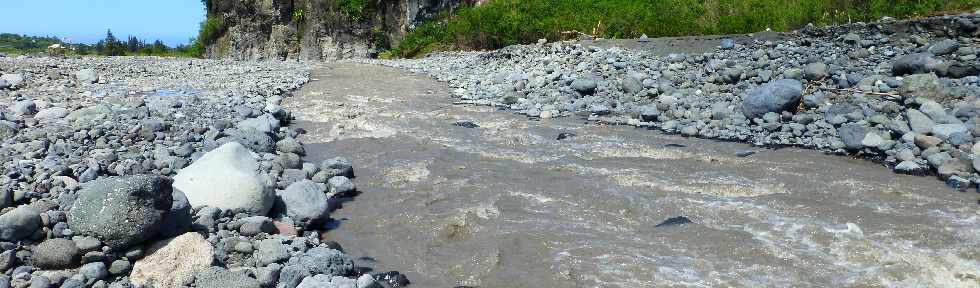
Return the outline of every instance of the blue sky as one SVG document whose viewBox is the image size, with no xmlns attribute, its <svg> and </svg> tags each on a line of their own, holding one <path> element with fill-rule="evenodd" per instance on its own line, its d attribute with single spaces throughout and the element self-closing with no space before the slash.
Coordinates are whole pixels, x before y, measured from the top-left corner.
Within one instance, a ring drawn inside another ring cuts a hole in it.
<svg viewBox="0 0 980 288">
<path fill-rule="evenodd" d="M 171 46 L 187 43 L 189 38 L 196 36 L 199 24 L 205 17 L 204 7 L 200 0 L 0 0 L 0 32 L 42 36 L 70 37 L 73 43 L 94 43 L 104 38 L 107 29 L 111 29 L 115 36 L 124 40 L 129 35 L 136 36 L 149 42 L 159 39 Z"/>
</svg>

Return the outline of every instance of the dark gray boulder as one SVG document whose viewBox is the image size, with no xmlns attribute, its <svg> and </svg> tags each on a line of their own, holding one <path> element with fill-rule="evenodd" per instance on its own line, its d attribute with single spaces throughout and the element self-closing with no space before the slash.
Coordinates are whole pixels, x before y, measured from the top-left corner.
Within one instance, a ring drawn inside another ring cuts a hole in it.
<svg viewBox="0 0 980 288">
<path fill-rule="evenodd" d="M 848 150 L 855 151 L 860 149 L 864 146 L 862 142 L 868 133 L 867 128 L 858 124 L 854 123 L 850 123 L 844 125 L 838 129 L 838 133 L 841 139 L 845 146 Z"/>
<path fill-rule="evenodd" d="M 782 79 L 758 87 L 749 91 L 745 97 L 742 104 L 742 113 L 749 119 L 760 118 L 767 113 L 772 112 L 779 113 L 785 111 L 794 111 L 798 106 L 802 97 L 803 87 L 800 81 L 789 79 Z"/>
<path fill-rule="evenodd" d="M 288 259 L 290 256 L 287 246 L 275 239 L 266 239 L 258 242 L 254 255 L 257 267 L 262 267 Z"/>
<path fill-rule="evenodd" d="M 828 67 L 826 64 L 817 62 L 818 63 L 813 63 L 807 64 L 804 68 L 804 78 L 808 80 L 819 80 L 825 78 L 828 74 Z"/>
<path fill-rule="evenodd" d="M 336 157 L 323 161 L 320 168 L 324 171 L 333 170 L 336 176 L 344 176 L 350 178 L 354 178 L 354 172 L 353 167 L 351 161 L 345 158 L 340 157 Z"/>
<path fill-rule="evenodd" d="M 80 257 L 80 251 L 74 242 L 70 240 L 62 238 L 56 238 L 42 242 L 33 249 L 33 255 L 34 265 L 43 269 L 61 269 L 72 268 L 79 263 Z"/>
<path fill-rule="evenodd" d="M 248 128 L 232 128 L 224 131 L 226 136 L 218 140 L 219 144 L 225 144 L 231 142 L 236 142 L 248 148 L 253 151 L 259 153 L 266 152 L 270 153 L 275 151 L 275 143 L 273 139 L 269 134 L 256 130 Z"/>
<path fill-rule="evenodd" d="M 336 176 L 329 179 L 327 185 L 329 193 L 337 195 L 345 196 L 355 191 L 356 187 L 354 183 L 348 178 L 344 176 Z"/>
<path fill-rule="evenodd" d="M 26 205 L 23 205 L 8 212 L 0 215 L 0 241 L 18 241 L 28 237 L 41 227 L 41 219 L 39 214 L 35 208 Z"/>
<path fill-rule="evenodd" d="M 641 81 L 634 77 L 625 77 L 620 84 L 623 91 L 629 95 L 634 95 L 642 90 L 643 86 Z"/>
<path fill-rule="evenodd" d="M 276 205 L 276 210 L 290 217 L 295 222 L 303 226 L 317 223 L 327 218 L 329 211 L 329 199 L 321 185 L 309 180 L 301 180 L 290 185 L 284 190 L 278 192 L 278 197 Z"/>
<path fill-rule="evenodd" d="M 180 235 L 190 230 L 193 221 L 191 213 L 191 207 L 185 195 L 180 190 L 172 189 L 172 203 L 171 208 L 165 216 L 159 233 L 161 238 L 172 238 Z"/>
<path fill-rule="evenodd" d="M 101 280 L 109 276 L 109 273 L 106 266 L 104 262 L 93 262 L 83 265 L 79 270 L 79 274 L 84 275 L 87 280 L 91 282 L 94 282 L 98 280 Z"/>
<path fill-rule="evenodd" d="M 919 74 L 928 72 L 927 67 L 938 64 L 938 62 L 931 53 L 917 53 L 904 56 L 899 58 L 893 63 L 892 72 L 893 76 L 901 76 L 911 74 Z"/>
<path fill-rule="evenodd" d="M 572 81 L 571 86 L 572 89 L 583 95 L 593 95 L 596 91 L 597 85 L 597 81 L 594 77 L 590 77 L 581 77 L 576 79 Z"/>
<path fill-rule="evenodd" d="M 319 274 L 345 276 L 349 274 L 353 268 L 353 260 L 340 251 L 324 247 L 317 247 L 309 250 L 301 256 L 289 258 L 285 266 L 298 266 L 305 267 L 311 275 L 315 275 Z"/>
<path fill-rule="evenodd" d="M 230 271 L 220 267 L 212 267 L 207 270 L 196 275 L 196 288 L 262 288 L 257 280 L 247 276 L 242 272 Z"/>
<path fill-rule="evenodd" d="M 278 151 L 285 153 L 291 153 L 299 155 L 305 155 L 305 151 L 304 148 L 300 142 L 294 138 L 285 138 L 276 143 L 276 147 Z"/>
<path fill-rule="evenodd" d="M 960 46 L 959 42 L 951 39 L 945 39 L 932 45 L 928 48 L 928 52 L 933 54 L 937 56 L 941 56 L 955 52 Z"/>
<path fill-rule="evenodd" d="M 120 250 L 142 242 L 158 234 L 173 203 L 173 195 L 170 180 L 159 176 L 138 175 L 104 178 L 85 184 L 68 215 L 68 225 L 76 234 L 95 236 L 113 250 Z"/>
</svg>

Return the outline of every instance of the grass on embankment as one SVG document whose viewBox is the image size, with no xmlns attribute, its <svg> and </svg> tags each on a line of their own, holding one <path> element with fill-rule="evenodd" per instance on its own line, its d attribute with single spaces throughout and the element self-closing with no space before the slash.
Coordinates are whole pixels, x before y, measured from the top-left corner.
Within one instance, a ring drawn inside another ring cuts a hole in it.
<svg viewBox="0 0 980 288">
<path fill-rule="evenodd" d="M 425 23 L 410 33 L 395 47 L 384 53 L 382 57 L 417 57 L 433 51 L 457 49 L 495 49 L 515 44 L 530 43 L 542 38 L 552 40 L 567 39 L 578 35 L 566 31 L 576 31 L 604 38 L 634 38 L 644 34 L 651 37 L 749 33 L 771 29 L 775 31 L 788 31 L 802 27 L 809 23 L 824 25 L 877 20 L 885 16 L 904 18 L 926 16 L 934 13 L 968 11 L 980 6 L 980 0 L 492 0 L 480 6 L 460 8 L 455 15 L 446 15 L 439 20 Z"/>
</svg>

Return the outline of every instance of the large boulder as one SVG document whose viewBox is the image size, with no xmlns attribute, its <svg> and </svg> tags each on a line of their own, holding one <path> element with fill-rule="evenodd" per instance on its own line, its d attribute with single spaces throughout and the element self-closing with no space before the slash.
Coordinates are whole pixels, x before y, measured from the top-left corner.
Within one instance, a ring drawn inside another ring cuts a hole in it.
<svg viewBox="0 0 980 288">
<path fill-rule="evenodd" d="M 303 226 L 317 223 L 323 220 L 328 216 L 329 210 L 329 199 L 321 185 L 309 180 L 301 180 L 290 185 L 283 191 L 278 192 L 277 211 L 280 211 L 291 218 L 295 222 Z"/>
<path fill-rule="evenodd" d="M 593 77 L 587 76 L 585 77 L 578 78 L 572 81 L 571 86 L 572 89 L 583 95 L 591 95 L 595 93 L 597 88 L 597 80 Z"/>
<path fill-rule="evenodd" d="M 10 109 L 14 115 L 34 115 L 37 111 L 37 107 L 36 103 L 32 100 L 23 100 L 25 101 L 20 101 L 11 106 Z"/>
<path fill-rule="evenodd" d="M 167 214 L 161 226 L 160 233 L 160 238 L 171 238 L 182 234 L 190 230 L 193 221 L 191 213 L 191 207 L 185 195 L 179 190 L 173 189 L 171 210 Z"/>
<path fill-rule="evenodd" d="M 262 267 L 288 259 L 290 256 L 288 248 L 278 240 L 274 239 L 266 239 L 258 242 L 254 255 L 257 267 Z"/>
<path fill-rule="evenodd" d="M 816 62 L 808 64 L 804 67 L 804 78 L 811 81 L 820 80 L 826 77 L 829 73 L 829 69 L 827 65 L 823 63 Z"/>
<path fill-rule="evenodd" d="M 960 133 L 969 133 L 970 128 L 963 124 L 940 124 L 932 127 L 932 134 L 937 137 L 941 139 L 946 140 L 950 138 L 955 134 Z"/>
<path fill-rule="evenodd" d="M 41 219 L 38 211 L 31 206 L 23 205 L 1 215 L 0 216 L 0 241 L 18 241 L 26 238 L 30 236 L 41 227 Z"/>
<path fill-rule="evenodd" d="M 54 120 L 59 119 L 66 117 L 69 113 L 68 109 L 63 107 L 53 107 L 49 108 L 40 110 L 34 117 L 36 119 Z"/>
<path fill-rule="evenodd" d="M 951 94 L 947 91 L 937 75 L 933 73 L 929 73 L 927 74 L 920 74 L 908 75 L 903 78 L 900 91 L 905 96 L 926 98 L 938 102 L 943 102 L 951 98 Z"/>
<path fill-rule="evenodd" d="M 915 109 L 908 109 L 906 113 L 909 123 L 909 125 L 912 131 L 922 134 L 925 134 L 931 132 L 933 126 L 935 126 L 935 122 L 928 116 L 920 111 Z"/>
<path fill-rule="evenodd" d="M 189 166 L 181 170 L 174 178 L 174 188 L 184 193 L 191 206 L 196 208 L 208 206 L 225 210 L 242 211 L 257 215 L 266 215 L 274 204 L 275 196 L 272 182 L 268 175 L 260 169 L 257 157 L 241 144 L 234 142 L 230 142 L 211 151 Z"/>
<path fill-rule="evenodd" d="M 97 121 L 105 119 L 112 115 L 113 111 L 111 107 L 106 104 L 98 104 L 89 106 L 70 112 L 65 118 L 66 120 L 76 122 L 80 122 L 84 123 Z"/>
<path fill-rule="evenodd" d="M 267 113 L 260 116 L 254 118 L 250 118 L 242 121 L 236 124 L 237 127 L 243 129 L 250 129 L 265 133 L 273 133 L 277 131 L 280 126 L 280 121 L 273 116 Z"/>
<path fill-rule="evenodd" d="M 802 97 L 803 87 L 801 81 L 790 79 L 783 79 L 769 83 L 748 91 L 742 105 L 742 113 L 749 119 L 760 118 L 767 113 L 772 112 L 779 113 L 785 111 L 791 111 L 797 108 Z"/>
<path fill-rule="evenodd" d="M 56 238 L 42 242 L 34 248 L 32 257 L 35 266 L 44 269 L 60 269 L 71 268 L 79 263 L 80 257 L 80 251 L 73 240 L 61 238 Z"/>
<path fill-rule="evenodd" d="M 113 250 L 120 250 L 142 242 L 157 235 L 166 216 L 172 205 L 172 192 L 170 181 L 163 177 L 147 175 L 137 175 L 105 178 L 86 183 L 80 192 L 67 216 L 69 227 L 77 234 L 95 236 Z"/>
<path fill-rule="evenodd" d="M 181 287 L 192 282 L 196 275 L 208 269 L 212 265 L 214 251 L 210 243 L 199 234 L 195 233 L 186 233 L 175 238 L 156 243 L 149 248 L 143 258 L 135 262 L 130 278 L 131 283 L 137 287 Z"/>
<path fill-rule="evenodd" d="M 75 77 L 78 82 L 85 84 L 91 84 L 99 81 L 99 76 L 94 70 L 90 69 L 83 69 L 75 72 Z"/>
<path fill-rule="evenodd" d="M 867 128 L 858 124 L 854 123 L 850 123 L 838 128 L 838 133 L 842 141 L 847 149 L 853 151 L 861 149 L 864 146 L 863 141 L 866 137 L 868 133 Z"/>
<path fill-rule="evenodd" d="M 19 87 L 24 84 L 25 80 L 25 77 L 21 74 L 2 74 L 4 75 L 0 76 L 0 80 L 1 80 L 7 83 L 10 88 L 15 88 Z"/>
<path fill-rule="evenodd" d="M 928 52 L 936 55 L 940 56 L 952 53 L 956 51 L 960 46 L 959 42 L 955 40 L 949 39 L 945 39 L 932 45 L 928 48 Z"/>
</svg>

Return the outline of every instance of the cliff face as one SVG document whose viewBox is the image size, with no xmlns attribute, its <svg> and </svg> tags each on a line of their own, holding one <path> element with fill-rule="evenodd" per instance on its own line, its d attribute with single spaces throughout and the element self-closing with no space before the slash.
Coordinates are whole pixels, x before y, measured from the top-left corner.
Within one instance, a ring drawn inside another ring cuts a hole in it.
<svg viewBox="0 0 980 288">
<path fill-rule="evenodd" d="M 476 3 L 476 0 L 211 0 L 208 9 L 209 17 L 223 21 L 221 32 L 207 44 L 205 55 L 210 58 L 229 58 L 243 60 L 279 60 L 292 59 L 315 60 L 374 56 L 379 51 L 397 43 L 404 37 L 405 33 L 423 21 L 436 16 L 442 12 L 450 12 L 465 3 Z"/>
</svg>

